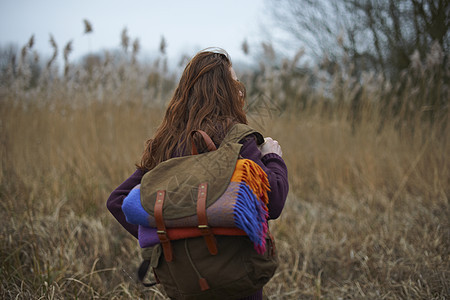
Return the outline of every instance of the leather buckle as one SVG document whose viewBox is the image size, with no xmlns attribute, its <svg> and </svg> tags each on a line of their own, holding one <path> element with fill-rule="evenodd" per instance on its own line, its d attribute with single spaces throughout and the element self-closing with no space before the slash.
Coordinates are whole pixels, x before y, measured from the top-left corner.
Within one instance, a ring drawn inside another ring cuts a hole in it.
<svg viewBox="0 0 450 300">
<path fill-rule="evenodd" d="M 164 231 L 157 230 L 157 233 L 159 238 L 161 242 L 164 242 L 169 241 L 169 237 L 168 239 L 167 233 L 168 232 Z"/>
<path fill-rule="evenodd" d="M 209 226 L 207 225 L 198 225 L 198 227 L 204 237 L 205 236 L 212 235 L 212 232 Z"/>
</svg>

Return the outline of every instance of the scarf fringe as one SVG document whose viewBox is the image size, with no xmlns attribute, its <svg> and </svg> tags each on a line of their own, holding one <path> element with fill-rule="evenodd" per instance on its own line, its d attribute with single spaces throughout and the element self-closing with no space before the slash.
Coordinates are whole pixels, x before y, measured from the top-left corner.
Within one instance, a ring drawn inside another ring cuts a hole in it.
<svg viewBox="0 0 450 300">
<path fill-rule="evenodd" d="M 265 252 L 265 239 L 268 229 L 267 223 L 268 215 L 268 192 L 270 189 L 267 175 L 258 164 L 248 159 L 242 159 L 237 162 L 231 181 L 240 183 L 240 188 L 237 194 L 234 212 L 235 223 L 237 227 L 245 231 L 254 245 L 255 250 L 261 254 Z"/>
</svg>

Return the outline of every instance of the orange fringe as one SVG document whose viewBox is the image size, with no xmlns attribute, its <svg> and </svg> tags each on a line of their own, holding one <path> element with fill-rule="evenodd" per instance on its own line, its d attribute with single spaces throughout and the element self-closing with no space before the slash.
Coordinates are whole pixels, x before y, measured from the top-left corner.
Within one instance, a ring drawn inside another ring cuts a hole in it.
<svg viewBox="0 0 450 300">
<path fill-rule="evenodd" d="M 261 167 L 256 163 L 251 160 L 247 159 L 238 159 L 235 169 L 231 179 L 232 182 L 245 182 L 251 189 L 255 194 L 265 205 L 265 209 L 267 210 L 268 198 L 267 194 L 270 188 L 267 175 Z"/>
</svg>

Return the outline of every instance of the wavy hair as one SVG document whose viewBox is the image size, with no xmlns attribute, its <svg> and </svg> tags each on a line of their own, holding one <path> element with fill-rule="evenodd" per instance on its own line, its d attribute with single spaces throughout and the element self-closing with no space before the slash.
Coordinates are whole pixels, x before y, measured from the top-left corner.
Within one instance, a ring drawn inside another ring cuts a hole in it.
<svg viewBox="0 0 450 300">
<path fill-rule="evenodd" d="M 137 166 L 144 171 L 150 170 L 160 163 L 172 157 L 190 154 L 190 145 L 192 141 L 190 135 L 193 130 L 201 129 L 209 135 L 215 144 L 219 145 L 232 125 L 239 123 L 247 124 L 247 120 L 244 107 L 246 93 L 243 84 L 233 78 L 230 70 L 232 66 L 228 53 L 222 49 L 213 49 L 208 48 L 197 53 L 189 62 L 183 72 L 178 85 L 169 103 L 163 119 L 153 138 L 148 140 L 140 162 Z M 195 139 L 194 141 L 199 148 L 204 147 L 203 143 Z"/>
</svg>

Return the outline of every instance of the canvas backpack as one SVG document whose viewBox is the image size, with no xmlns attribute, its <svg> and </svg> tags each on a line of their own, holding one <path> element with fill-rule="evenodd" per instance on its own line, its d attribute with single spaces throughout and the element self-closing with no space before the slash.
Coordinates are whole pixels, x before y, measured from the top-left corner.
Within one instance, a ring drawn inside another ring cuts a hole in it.
<svg viewBox="0 0 450 300">
<path fill-rule="evenodd" d="M 251 295 L 263 287 L 274 274 L 278 264 L 274 242 L 267 229 L 263 238 L 265 246 L 263 250 L 258 252 L 247 234 L 227 235 L 214 234 L 211 225 L 216 219 L 208 215 L 207 210 L 224 197 L 237 165 L 242 158 L 239 154 L 242 146 L 239 141 L 251 134 L 255 135 L 258 145 L 265 141 L 261 135 L 245 124 L 237 124 L 231 128 L 217 150 L 205 132 L 200 132 L 210 152 L 170 159 L 159 164 L 143 176 L 140 188 L 140 200 L 143 207 L 156 227 L 160 243 L 153 247 L 143 248 L 142 255 L 144 260 L 139 271 L 139 279 L 143 279 L 147 271 L 151 267 L 157 282 L 161 284 L 168 296 L 174 299 L 235 299 Z M 196 220 L 196 228 L 192 229 L 201 232 L 200 236 L 170 240 L 169 235 L 170 230 L 176 230 L 173 224 L 187 224 L 187 220 Z M 193 142 L 193 154 L 198 152 Z"/>
</svg>

